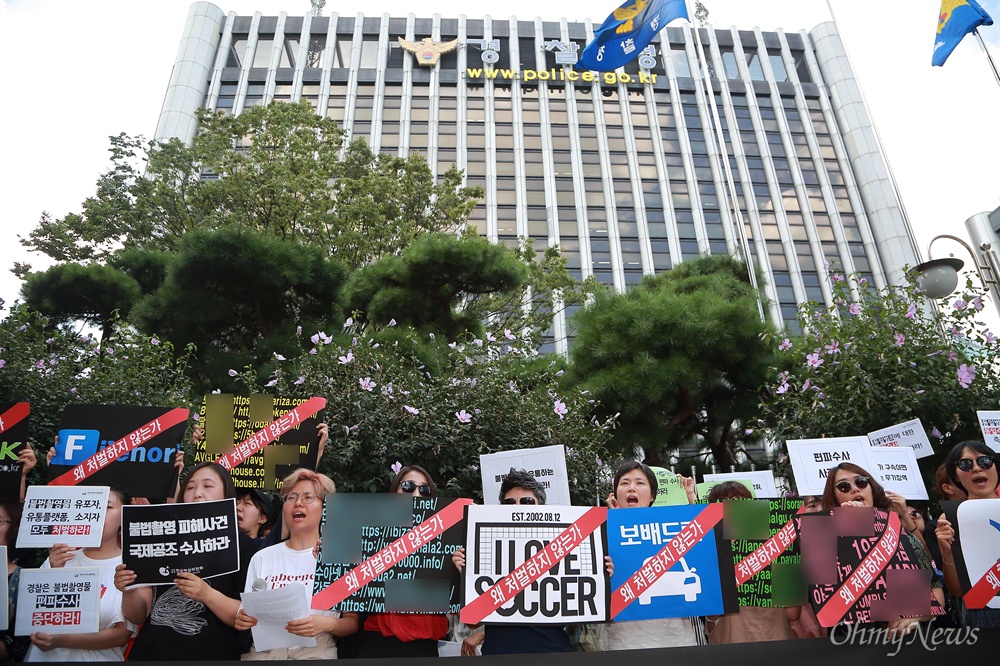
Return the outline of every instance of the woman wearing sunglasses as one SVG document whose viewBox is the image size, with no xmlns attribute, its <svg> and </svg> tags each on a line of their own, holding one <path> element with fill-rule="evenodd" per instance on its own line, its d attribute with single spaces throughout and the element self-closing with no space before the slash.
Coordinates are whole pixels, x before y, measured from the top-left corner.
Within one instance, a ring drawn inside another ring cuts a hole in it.
<svg viewBox="0 0 1000 666">
<path fill-rule="evenodd" d="M 438 614 L 372 613 L 365 620 L 357 655 L 358 658 L 409 657 L 438 657 L 438 640 L 444 639 L 450 629 L 447 615 Z M 400 468 L 389 487 L 389 493 L 411 495 L 415 498 L 428 498 L 437 497 L 437 488 L 430 474 L 417 464 Z"/>
<path fill-rule="evenodd" d="M 250 593 L 264 585 L 265 589 L 276 589 L 292 584 L 304 585 L 311 600 L 317 560 L 313 547 L 319 542 L 324 495 L 335 492 L 334 482 L 323 474 L 300 468 L 283 480 L 280 493 L 284 523 L 290 532 L 288 540 L 266 548 L 256 553 L 251 560 L 247 572 L 244 592 Z M 335 611 L 314 611 L 305 617 L 292 620 L 283 628 L 289 633 L 305 637 L 314 637 L 317 643 L 316 647 L 277 648 L 263 652 L 252 649 L 244 660 L 313 660 L 337 658 L 336 638 L 353 635 L 358 629 L 358 614 Z M 235 615 L 234 627 L 239 630 L 251 629 L 258 621 L 241 608 Z"/>
<path fill-rule="evenodd" d="M 918 568 L 930 571 L 931 589 L 934 597 L 941 606 L 945 604 L 941 581 L 934 573 L 933 567 L 916 522 L 907 510 L 906 500 L 896 493 L 885 490 L 864 468 L 852 463 L 842 463 L 829 470 L 823 496 L 823 509 L 828 511 L 837 507 L 854 507 L 875 508 L 899 514 L 903 529 L 900 538 L 908 541 L 915 555 Z M 902 618 L 889 622 L 887 627 L 891 635 L 906 635 L 912 632 L 919 622 L 931 620 L 930 615 L 916 618 Z"/>
<path fill-rule="evenodd" d="M 997 497 L 998 486 L 997 453 L 980 441 L 970 440 L 956 444 L 946 457 L 945 466 L 949 477 L 956 488 L 968 495 L 968 500 L 993 499 Z M 957 598 L 961 598 L 963 592 L 955 562 L 953 549 L 961 547 L 961 542 L 955 543 L 955 530 L 943 513 L 938 520 L 935 532 L 941 552 L 941 565 L 948 590 Z M 977 609 L 966 609 L 963 601 L 961 607 L 963 624 L 969 627 L 992 628 L 1000 627 L 1000 610 L 991 608 Z"/>
</svg>

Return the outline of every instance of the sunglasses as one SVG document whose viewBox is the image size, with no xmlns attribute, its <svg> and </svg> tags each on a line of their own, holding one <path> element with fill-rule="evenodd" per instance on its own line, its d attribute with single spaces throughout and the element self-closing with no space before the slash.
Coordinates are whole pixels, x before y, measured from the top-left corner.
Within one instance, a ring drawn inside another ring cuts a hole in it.
<svg viewBox="0 0 1000 666">
<path fill-rule="evenodd" d="M 399 487 L 404 493 L 411 494 L 416 489 L 422 497 L 431 497 L 431 490 L 429 484 L 417 484 L 411 480 L 405 480 L 400 483 Z"/>
<path fill-rule="evenodd" d="M 923 517 L 920 511 L 916 510 L 911 510 L 909 511 L 908 512 L 909 516 L 914 519 L 919 519 L 923 518 Z"/>
<path fill-rule="evenodd" d="M 862 490 L 868 487 L 870 483 L 870 478 L 863 476 L 857 476 L 853 482 L 853 486 L 859 490 Z M 845 480 L 835 483 L 835 487 L 840 493 L 845 494 L 850 492 L 852 488 L 852 482 Z"/>
<path fill-rule="evenodd" d="M 974 459 L 966 458 L 959 459 L 956 463 L 957 468 L 964 472 L 972 472 L 974 464 L 983 470 L 988 470 L 993 466 L 994 458 L 988 455 L 981 455 Z"/>
<path fill-rule="evenodd" d="M 526 505 L 537 505 L 537 500 L 533 497 L 529 497 L 525 496 L 520 498 L 519 500 L 514 498 L 504 498 L 501 502 L 502 505 L 513 505 L 517 504 Z"/>
</svg>

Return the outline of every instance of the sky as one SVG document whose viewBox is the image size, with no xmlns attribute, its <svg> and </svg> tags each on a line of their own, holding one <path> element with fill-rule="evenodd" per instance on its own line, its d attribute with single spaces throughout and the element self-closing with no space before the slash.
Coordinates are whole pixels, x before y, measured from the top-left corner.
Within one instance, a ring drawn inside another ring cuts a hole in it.
<svg viewBox="0 0 1000 666">
<path fill-rule="evenodd" d="M 0 297 L 10 305 L 18 296 L 21 282 L 7 270 L 16 261 L 26 261 L 39 270 L 49 265 L 46 257 L 28 254 L 17 240 L 34 229 L 43 210 L 58 218 L 79 210 L 83 200 L 94 193 L 98 176 L 109 167 L 108 136 L 121 134 L 153 136 L 188 10 L 189 0 L 0 0 L 0 222 Z M 712 27 L 798 31 L 835 18 L 924 259 L 931 239 L 944 232 L 968 239 L 963 223 L 971 215 L 1000 208 L 1000 87 L 977 40 L 970 34 L 957 48 L 943 68 L 929 65 L 941 0 L 704 0 Z M 447 0 L 328 0 L 324 13 L 432 17 L 481 16 L 491 5 L 470 12 L 470 3 Z M 535 0 L 506 0 L 492 15 L 496 20 L 509 17 L 603 21 L 617 0 L 572 0 L 541 5 Z M 300 16 L 310 8 L 308 0 L 219 0 L 215 4 L 228 13 Z M 996 62 L 1000 63 L 1000 0 L 979 0 L 997 23 L 980 29 Z M 966 251 L 946 239 L 933 244 L 935 258 L 952 254 L 970 264 Z M 983 316 L 994 331 L 1000 329 L 995 309 L 988 307 Z"/>
</svg>

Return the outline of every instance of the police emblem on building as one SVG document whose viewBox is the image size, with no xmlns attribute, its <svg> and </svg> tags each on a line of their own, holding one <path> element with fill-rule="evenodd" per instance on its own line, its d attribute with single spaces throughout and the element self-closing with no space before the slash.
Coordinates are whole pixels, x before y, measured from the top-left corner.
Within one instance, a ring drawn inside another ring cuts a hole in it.
<svg viewBox="0 0 1000 666">
<path fill-rule="evenodd" d="M 457 47 L 458 43 L 457 39 L 448 42 L 436 43 L 430 38 L 425 38 L 420 42 L 411 42 L 399 37 L 398 40 L 401 47 L 414 54 L 418 64 L 429 67 L 433 67 L 438 63 L 440 56 L 453 50 Z"/>
</svg>

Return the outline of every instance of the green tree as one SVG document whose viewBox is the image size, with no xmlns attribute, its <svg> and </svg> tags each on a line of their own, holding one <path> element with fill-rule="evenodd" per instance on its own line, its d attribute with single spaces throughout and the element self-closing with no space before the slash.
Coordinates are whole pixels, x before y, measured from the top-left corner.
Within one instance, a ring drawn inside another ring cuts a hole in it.
<svg viewBox="0 0 1000 666">
<path fill-rule="evenodd" d="M 268 382 L 252 369 L 240 375 L 250 392 L 268 392 L 296 397 L 323 396 L 328 400 L 324 418 L 330 426 L 330 439 L 319 468 L 332 476 L 341 490 L 356 492 L 385 492 L 392 477 L 392 464 L 421 464 L 434 476 L 445 496 L 481 497 L 480 454 L 551 445 L 565 445 L 573 502 L 590 505 L 607 493 L 608 473 L 601 460 L 608 458 L 607 445 L 613 423 L 591 419 L 592 398 L 573 388 L 563 390 L 557 385 L 558 363 L 537 356 L 515 334 L 491 333 L 486 338 L 464 338 L 449 343 L 447 338 L 399 325 L 377 328 L 350 320 L 334 335 L 304 332 L 303 338 L 312 342 L 297 355 L 279 363 Z"/>
<path fill-rule="evenodd" d="M 128 275 L 112 267 L 98 264 L 83 265 L 76 263 L 57 264 L 47 270 L 26 275 L 22 291 L 25 298 L 38 312 L 57 321 L 80 320 L 101 328 L 104 337 L 111 336 L 118 315 L 127 316 L 140 294 L 139 284 Z"/>
<path fill-rule="evenodd" d="M 599 294 L 595 301 L 572 319 L 578 334 L 570 352 L 573 376 L 601 403 L 601 414 L 620 414 L 614 442 L 620 453 L 631 457 L 640 446 L 650 464 L 663 464 L 679 446 L 694 444 L 710 450 L 719 466 L 729 468 L 744 434 L 743 423 L 756 415 L 757 393 L 771 364 L 772 351 L 762 338 L 771 329 L 759 318 L 756 293 L 750 284 L 745 265 L 729 257 L 713 256 L 684 262 L 667 273 L 648 277 L 624 294 Z"/>
<path fill-rule="evenodd" d="M 983 294 L 968 281 L 961 296 L 941 301 L 933 309 L 919 289 L 919 279 L 911 272 L 905 285 L 877 290 L 859 275 L 844 276 L 834 270 L 829 277 L 836 305 L 824 308 L 813 302 L 800 307 L 799 320 L 804 335 L 776 338 L 778 353 L 761 407 L 763 431 L 775 440 L 860 435 L 919 417 L 935 449 L 944 453 L 954 441 L 981 437 L 975 411 L 996 408 L 1000 389 L 1000 347 L 997 340 L 975 317 L 983 307 Z"/>
<path fill-rule="evenodd" d="M 100 341 L 69 328 L 54 326 L 50 320 L 22 305 L 15 305 L 0 323 L 0 402 L 30 402 L 30 438 L 43 469 L 46 451 L 51 447 L 63 409 L 70 404 L 114 404 L 144 406 L 190 406 L 191 385 L 185 373 L 192 349 L 177 350 L 170 343 L 155 337 L 143 336 L 130 326 L 116 326 L 113 334 Z"/>
<path fill-rule="evenodd" d="M 465 308 L 463 300 L 469 296 L 497 293 L 520 293 L 527 276 L 527 270 L 518 256 L 502 245 L 496 245 L 479 236 L 469 235 L 459 238 L 447 233 L 422 235 L 397 256 L 384 257 L 375 264 L 355 272 L 350 283 L 348 301 L 352 309 L 361 311 L 372 321 L 384 324 L 393 319 L 416 328 L 437 332 L 453 339 L 465 332 L 482 335 L 480 311 Z"/>
<path fill-rule="evenodd" d="M 293 350 L 296 326 L 317 327 L 340 317 L 341 290 L 346 279 L 346 269 L 317 246 L 281 239 L 267 233 L 234 228 L 213 231 L 194 231 L 184 236 L 167 268 L 162 285 L 134 306 L 133 318 L 141 330 L 154 331 L 181 345 L 194 344 L 198 365 L 192 368 L 198 388 L 207 389 L 230 369 L 253 364 L 268 374 L 274 354 Z M 143 265 L 136 256 L 131 267 Z"/>
<path fill-rule="evenodd" d="M 57 220 L 46 214 L 21 244 L 61 261 L 107 261 L 124 248 L 175 250 L 180 238 L 192 230 L 232 227 L 262 231 L 287 240 L 298 240 L 320 245 L 353 268 L 404 248 L 420 232 L 458 229 L 466 220 L 483 190 L 463 187 L 461 172 L 452 167 L 438 183 L 421 155 L 404 159 L 373 153 L 362 140 L 353 141 L 341 155 L 343 134 L 334 121 L 316 114 L 307 101 L 298 104 L 276 103 L 252 107 L 237 116 L 200 111 L 198 135 L 189 147 L 176 140 L 157 143 L 122 135 L 111 138 L 111 168 L 99 178 L 95 195 L 83 202 L 82 211 Z M 31 268 L 23 265 L 17 268 L 22 275 Z"/>
</svg>

